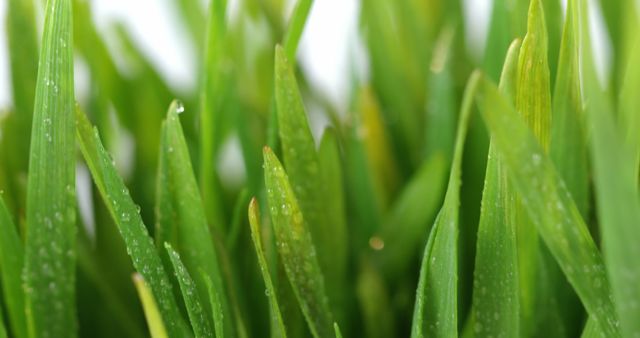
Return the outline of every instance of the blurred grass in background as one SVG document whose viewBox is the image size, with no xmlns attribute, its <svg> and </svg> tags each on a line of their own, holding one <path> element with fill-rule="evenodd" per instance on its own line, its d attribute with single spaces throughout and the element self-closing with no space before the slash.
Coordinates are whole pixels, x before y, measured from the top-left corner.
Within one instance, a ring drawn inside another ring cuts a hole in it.
<svg viewBox="0 0 640 338">
<path fill-rule="evenodd" d="M 603 1 L 569 0 L 564 8 L 558 0 L 494 0 L 484 54 L 478 63 L 468 52 L 464 33 L 468 29 L 460 0 L 361 0 L 358 27 L 364 46 L 368 77 L 358 74 L 362 60 L 354 57 L 348 79 L 346 111 L 316 88 L 296 60 L 299 43 L 314 1 L 298 0 L 290 10 L 284 0 L 244 0 L 232 17 L 227 0 L 212 0 L 204 7 L 192 0 L 172 1 L 196 53 L 196 88 L 182 88 L 166 81 L 123 25 L 111 27 L 119 50 L 110 48 L 92 20 L 91 2 L 82 0 L 7 0 L 6 32 L 9 48 L 13 105 L 0 116 L 0 280 L 2 284 L 0 337 L 189 337 L 420 336 L 455 337 L 577 336 L 636 337 L 640 329 L 640 201 L 638 193 L 640 158 L 640 40 L 637 3 L 631 0 Z M 612 47 L 611 71 L 598 78 L 588 22 L 594 6 L 600 6 Z M 75 96 L 74 64 L 87 68 L 86 97 Z M 237 141 L 243 165 L 229 170 L 225 151 Z M 310 111 L 328 122 L 319 137 L 313 137 Z M 41 7 L 45 16 L 41 32 L 36 17 Z"/>
</svg>

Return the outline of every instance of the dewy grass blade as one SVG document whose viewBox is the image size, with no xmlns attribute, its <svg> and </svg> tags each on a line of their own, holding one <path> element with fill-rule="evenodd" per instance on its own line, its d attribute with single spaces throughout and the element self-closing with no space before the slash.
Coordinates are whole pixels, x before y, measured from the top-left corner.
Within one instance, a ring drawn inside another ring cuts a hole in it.
<svg viewBox="0 0 640 338">
<path fill-rule="evenodd" d="M 204 270 L 211 279 L 216 289 L 221 295 L 225 294 L 220 264 L 207 223 L 205 212 L 191 164 L 189 153 L 178 114 L 184 110 L 182 103 L 174 101 L 169 108 L 162 132 L 163 147 L 160 151 L 162 157 L 166 159 L 160 163 L 165 165 L 164 171 L 160 173 L 158 183 L 158 187 L 167 186 L 161 189 L 170 192 L 164 197 L 169 199 L 173 216 L 158 218 L 166 223 L 159 224 L 160 227 L 169 229 L 176 241 L 171 242 L 181 254 L 186 267 L 190 271 Z M 198 273 L 194 278 L 196 287 L 201 299 L 207 299 L 207 290 L 206 283 Z M 221 300 L 227 318 L 226 327 L 231 331 L 233 323 L 229 304 L 225 296 Z M 211 313 L 207 303 L 204 310 Z M 158 210 L 159 214 L 163 214 L 163 210 Z"/>
<path fill-rule="evenodd" d="M 220 295 L 214 288 L 213 283 L 209 277 L 201 271 L 204 276 L 205 281 L 207 285 L 210 307 L 212 308 L 213 316 L 212 315 L 214 326 L 215 336 L 219 338 L 221 337 L 225 337 L 224 322 L 224 316 L 223 309 L 222 305 L 220 301 Z"/>
<path fill-rule="evenodd" d="M 2 284 L 2 289 L 8 314 L 11 331 L 16 338 L 27 338 L 27 321 L 25 315 L 25 306 L 24 293 L 22 285 L 21 272 L 23 268 L 24 256 L 22 241 L 19 236 L 16 228 L 1 196 L 0 197 L 0 268 Z"/>
<path fill-rule="evenodd" d="M 136 273 L 133 276 L 133 281 L 138 292 L 149 328 L 150 334 L 152 338 L 168 338 L 168 335 L 156 302 L 150 289 L 140 274 Z"/>
<path fill-rule="evenodd" d="M 503 159 L 510 182 L 515 186 L 522 200 L 522 204 L 535 227 L 585 306 L 588 312 L 598 323 L 605 335 L 615 337 L 619 335 L 617 321 L 602 257 L 564 184 L 557 174 L 550 161 L 522 119 L 517 116 L 513 106 L 507 102 L 491 82 L 484 77 L 476 99 L 490 132 L 498 154 Z"/>
<path fill-rule="evenodd" d="M 520 335 L 519 326 L 520 316 L 519 312 L 518 291 L 517 248 L 515 233 L 516 226 L 514 209 L 515 205 L 515 195 L 507 180 L 505 168 L 495 150 L 495 146 L 491 144 L 489 150 L 477 239 L 476 261 L 474 275 L 473 304 L 474 328 L 476 333 L 481 336 L 498 336 L 515 337 Z M 513 91 L 517 76 L 517 61 L 519 56 L 520 40 L 515 40 L 508 50 L 500 82 L 500 91 L 506 96 L 513 100 Z"/>
<path fill-rule="evenodd" d="M 275 78 L 276 87 L 275 92 L 280 137 L 285 166 L 302 213 L 312 237 L 314 245 L 318 252 L 318 259 L 321 268 L 326 278 L 326 284 L 332 307 L 337 308 L 335 302 L 340 297 L 334 294 L 344 287 L 346 264 L 334 264 L 334 261 L 345 262 L 347 250 L 340 247 L 346 244 L 338 244 L 336 249 L 336 238 L 342 243 L 346 237 L 346 227 L 339 210 L 335 210 L 338 206 L 332 203 L 327 197 L 328 189 L 326 173 L 321 166 L 310 129 L 302 99 L 294 76 L 293 69 L 287 60 L 282 47 L 276 47 Z"/>
<path fill-rule="evenodd" d="M 531 0 L 528 17 L 527 34 L 523 40 L 518 62 L 518 71 L 516 87 L 515 106 L 546 152 L 548 151 L 550 139 L 551 107 L 550 75 L 548 57 L 548 41 L 544 10 L 541 0 Z M 549 261 L 544 253 L 545 248 L 541 246 L 534 226 L 524 210 L 519 195 L 516 194 L 516 235 L 518 247 L 518 269 L 520 296 L 521 329 L 524 335 L 534 334 L 536 316 L 550 314 L 553 318 L 557 312 L 556 307 L 549 307 L 546 312 L 539 312 L 535 310 L 536 306 L 552 298 L 548 294 L 553 289 L 543 287 L 545 278 L 541 268 L 547 266 Z"/>
<path fill-rule="evenodd" d="M 168 333 L 172 336 L 188 336 L 187 327 L 180 314 L 169 279 L 146 227 L 143 223 L 137 206 L 132 200 L 126 187 L 117 172 L 113 161 L 102 145 L 97 130 L 93 128 L 84 114 L 76 109 L 77 130 L 77 136 L 84 159 L 88 166 L 94 181 L 106 206 L 121 234 L 133 263 L 134 268 L 138 271 L 148 284 L 149 288 L 158 304 L 160 312 Z"/>
<path fill-rule="evenodd" d="M 186 306 L 188 315 L 196 338 L 205 337 L 214 337 L 210 322 L 198 293 L 194 281 L 180 258 L 179 254 L 172 248 L 170 244 L 165 242 L 165 248 L 168 253 L 181 289 L 184 302 Z"/>
<path fill-rule="evenodd" d="M 317 338 L 333 336 L 333 319 L 326 294 L 324 280 L 316 254 L 316 250 L 308 229 L 308 224 L 302 212 L 292 186 L 284 169 L 277 158 L 269 148 L 264 148 L 265 178 L 269 207 L 276 239 L 277 248 L 294 292 L 313 336 Z"/>
<path fill-rule="evenodd" d="M 465 92 L 461 108 L 451 172 L 444 203 L 432 229 L 423 255 L 414 310 L 411 337 L 454 337 L 458 335 L 458 238 L 458 210 L 460 201 L 461 169 L 464 144 L 469 120 L 472 110 L 473 99 L 480 77 L 480 73 L 474 73 L 469 80 Z"/>
<path fill-rule="evenodd" d="M 286 331 L 278 303 L 277 296 L 270 273 L 265 254 L 262 245 L 260 225 L 260 217 L 258 204 L 256 199 L 254 198 L 250 201 L 248 213 L 252 240 L 255 248 L 258 259 L 258 261 L 265 286 L 265 292 L 269 300 L 270 312 L 271 337 L 278 338 L 286 338 Z"/>
<path fill-rule="evenodd" d="M 72 23 L 72 6 L 70 0 L 50 0 L 47 4 L 36 90 L 27 187 L 27 222 L 24 275 L 28 326 L 29 334 L 33 336 L 52 337 L 74 337 L 78 334 L 75 307 L 75 247 L 76 233 L 75 212 L 75 189 L 74 89 Z"/>
</svg>

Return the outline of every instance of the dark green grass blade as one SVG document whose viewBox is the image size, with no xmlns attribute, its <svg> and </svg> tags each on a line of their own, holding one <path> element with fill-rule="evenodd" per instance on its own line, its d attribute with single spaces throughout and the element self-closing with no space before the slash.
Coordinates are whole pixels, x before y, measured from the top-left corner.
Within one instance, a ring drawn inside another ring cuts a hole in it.
<svg viewBox="0 0 640 338">
<path fill-rule="evenodd" d="M 278 303 L 276 291 L 273 284 L 266 258 L 262 245 L 259 209 L 256 198 L 253 198 L 249 205 L 249 220 L 251 231 L 251 235 L 254 245 L 265 286 L 265 292 L 268 298 L 270 310 L 271 337 L 277 338 L 279 337 L 286 338 L 286 331 Z"/>
<path fill-rule="evenodd" d="M 2 311 L 0 306 L 0 338 L 6 338 L 7 336 L 7 332 L 6 327 L 5 325 Z M 0 297 L 0 301 L 2 300 Z"/>
<path fill-rule="evenodd" d="M 224 89 L 228 84 L 224 83 L 224 78 L 222 74 L 222 64 L 226 42 L 226 0 L 211 0 L 209 9 L 202 81 L 200 93 L 200 164 L 199 171 L 200 187 L 208 221 L 212 227 L 219 230 L 226 229 L 227 225 L 223 207 L 217 168 L 217 157 L 219 145 L 222 138 L 222 128 L 224 116 L 222 104 Z"/>
<path fill-rule="evenodd" d="M 31 335 L 47 337 L 75 337 L 77 333 L 77 323 L 75 309 L 75 241 L 76 237 L 75 218 L 75 182 L 74 97 L 72 20 L 71 0 L 50 0 L 47 4 L 34 108 L 27 191 L 27 222 L 24 275 L 27 308 L 28 330 Z"/>
<path fill-rule="evenodd" d="M 126 245 L 128 253 L 132 260 L 134 268 L 140 273 L 149 287 L 158 306 L 168 333 L 172 336 L 180 336 L 187 335 L 186 326 L 179 312 L 169 279 L 151 238 L 138 212 L 138 208 L 131 198 L 125 185 L 116 170 L 113 161 L 102 145 L 97 130 L 93 128 L 84 114 L 77 110 L 77 135 L 82 153 L 91 173 L 93 180 L 99 191 Z"/>
<path fill-rule="evenodd" d="M 162 132 L 161 167 L 157 184 L 159 191 L 167 191 L 163 196 L 164 202 L 158 201 L 167 208 L 168 215 L 164 217 L 165 208 L 157 209 L 159 222 L 158 227 L 163 230 L 159 233 L 172 235 L 163 239 L 176 247 L 181 254 L 185 265 L 189 271 L 198 271 L 202 269 L 211 279 L 216 290 L 222 295 L 226 295 L 220 263 L 207 223 L 203 201 L 200 197 L 197 184 L 191 164 L 189 152 L 178 115 L 184 108 L 179 101 L 174 101 L 169 108 Z M 208 299 L 206 284 L 201 275 L 197 274 L 194 278 L 196 290 L 198 291 L 200 299 Z M 220 298 L 226 315 L 226 327 L 231 330 L 233 322 L 229 303 L 226 297 Z M 207 313 L 212 314 L 208 303 L 204 306 Z M 228 333 L 233 334 L 233 330 Z"/>
<path fill-rule="evenodd" d="M 139 295 L 145 314 L 146 322 L 149 327 L 149 331 L 152 338 L 169 338 L 167 331 L 163 322 L 161 314 L 155 299 L 150 288 L 146 283 L 140 274 L 135 273 L 133 276 L 133 281 Z"/>
<path fill-rule="evenodd" d="M 522 199 L 522 204 L 535 227 L 585 306 L 589 314 L 596 319 L 604 334 L 614 337 L 620 335 L 616 326 L 617 320 L 611 297 L 603 260 L 564 184 L 558 176 L 550 161 L 522 119 L 518 118 L 513 107 L 500 94 L 494 84 L 484 78 L 476 99 L 490 131 L 498 153 L 504 161 L 511 182 L 516 188 Z"/>
<path fill-rule="evenodd" d="M 307 221 L 303 218 L 303 214 L 295 196 L 287 175 L 279 161 L 269 148 L 264 148 L 265 178 L 269 207 L 276 239 L 277 247 L 288 277 L 299 304 L 306 319 L 310 330 L 315 338 L 333 336 L 333 320 L 325 290 L 324 280 L 316 254 L 316 250 L 311 238 Z"/>
<path fill-rule="evenodd" d="M 16 338 L 27 338 L 27 322 L 25 314 L 25 308 L 24 291 L 22 285 L 22 271 L 24 260 L 24 254 L 22 242 L 17 232 L 17 230 L 5 205 L 3 198 L 0 195 L 0 270 L 2 278 L 2 289 L 7 310 L 11 331 Z"/>
<path fill-rule="evenodd" d="M 336 177 L 327 177 L 331 173 L 325 171 L 320 162 L 309 126 L 303 102 L 294 76 L 293 69 L 287 60 L 282 48 L 276 47 L 275 93 L 280 137 L 285 166 L 302 213 L 309 228 L 315 248 L 317 249 L 320 266 L 326 278 L 327 291 L 333 308 L 337 307 L 336 301 L 340 298 L 336 293 L 344 287 L 344 280 L 346 271 L 346 229 L 345 222 L 340 213 L 339 207 L 331 198 L 327 198 L 330 185 L 326 183 Z"/>
<path fill-rule="evenodd" d="M 515 194 L 507 182 L 506 171 L 497 154 L 494 145 L 490 145 L 482 201 L 477 240 L 476 262 L 474 274 L 473 311 L 475 332 L 480 336 L 500 336 L 515 337 L 520 334 L 519 327 L 520 316 L 518 299 L 519 295 L 517 261 L 517 246 L 515 234 L 516 225 L 515 220 Z M 506 96 L 513 100 L 513 91 L 517 76 L 517 61 L 519 56 L 520 40 L 515 40 L 511 45 L 508 51 L 500 82 L 500 91 Z"/>
<path fill-rule="evenodd" d="M 173 249 L 169 243 L 165 242 L 165 248 L 167 251 L 174 269 L 174 271 L 178 280 L 184 301 L 186 306 L 190 321 L 196 337 L 214 337 L 214 333 L 205 310 L 203 306 L 194 282 L 192 278 L 177 252 Z"/>
<path fill-rule="evenodd" d="M 13 174 L 26 173 L 28 161 L 30 142 L 28 138 L 31 132 L 38 64 L 38 48 L 34 6 L 32 1 L 18 0 L 10 0 L 7 5 L 6 28 L 10 66 L 13 102 L 15 110 L 8 118 L 5 137 L 12 140 L 11 145 L 5 149 L 12 161 L 3 163 Z M 14 181 L 18 176 L 13 176 Z"/>
<path fill-rule="evenodd" d="M 451 172 L 444 203 L 432 229 L 427 243 L 422 261 L 413 317 L 411 337 L 454 337 L 458 335 L 458 286 L 458 210 L 460 201 L 461 169 L 464 144 L 469 120 L 472 110 L 473 97 L 480 77 L 480 73 L 474 73 L 470 78 L 464 95 L 458 127 Z"/>
</svg>

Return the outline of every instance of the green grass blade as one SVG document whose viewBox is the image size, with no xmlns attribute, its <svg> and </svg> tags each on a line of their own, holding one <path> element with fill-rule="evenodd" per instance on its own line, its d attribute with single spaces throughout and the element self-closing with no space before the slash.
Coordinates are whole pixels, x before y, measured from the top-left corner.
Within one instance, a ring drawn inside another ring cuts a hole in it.
<svg viewBox="0 0 640 338">
<path fill-rule="evenodd" d="M 517 262 L 517 246 L 515 234 L 516 225 L 514 212 L 515 204 L 515 194 L 507 181 L 506 170 L 495 150 L 495 146 L 491 144 L 489 150 L 477 239 L 476 262 L 474 274 L 473 309 L 475 332 L 482 336 L 500 336 L 515 337 L 520 335 L 520 326 L 518 277 Z M 505 63 L 500 82 L 500 91 L 509 98 L 514 99 L 513 92 L 517 76 L 517 62 L 521 44 L 520 40 L 515 40 L 508 50 Z"/>
<path fill-rule="evenodd" d="M 606 335 L 614 337 L 620 335 L 616 326 L 617 320 L 613 306 L 603 260 L 564 184 L 558 176 L 550 161 L 532 133 L 521 119 L 517 117 L 514 108 L 500 94 L 494 84 L 484 78 L 476 98 L 484 119 L 490 131 L 498 153 L 504 161 L 511 182 L 516 188 L 522 200 L 522 204 L 535 227 L 585 306 L 588 312 L 596 321 Z"/>
<path fill-rule="evenodd" d="M 296 5 L 292 14 L 283 43 L 284 52 L 288 60 L 292 60 L 293 63 L 295 63 L 297 49 L 310 11 L 313 4 L 313 0 L 299 0 Z"/>
<path fill-rule="evenodd" d="M 385 276 L 392 278 L 396 278 L 408 269 L 419 251 L 426 241 L 433 221 L 442 203 L 442 197 L 446 186 L 447 170 L 447 162 L 442 152 L 438 152 L 426 161 L 418 170 L 399 195 L 378 233 L 377 237 L 384 244 L 384 248 L 374 248 L 374 254 Z"/>
<path fill-rule="evenodd" d="M 180 255 L 173 249 L 169 243 L 165 242 L 165 248 L 168 253 L 181 289 L 182 294 L 187 310 L 190 321 L 196 337 L 214 337 L 214 333 L 212 330 L 206 311 L 203 306 L 194 282 L 184 264 L 180 258 Z"/>
<path fill-rule="evenodd" d="M 133 276 L 133 281 L 139 295 L 144 311 L 147 323 L 148 323 L 150 334 L 152 338 L 169 338 L 162 319 L 162 316 L 159 310 L 151 290 L 140 274 L 136 273 Z"/>
<path fill-rule="evenodd" d="M 458 244 L 458 211 L 460 200 L 461 170 L 464 142 L 472 109 L 473 98 L 480 77 L 478 73 L 474 73 L 469 80 L 464 96 L 461 108 L 451 172 L 444 203 L 432 229 L 427 243 L 422 261 L 414 311 L 411 337 L 454 337 L 458 335 Z"/>
<path fill-rule="evenodd" d="M 335 337 L 338 338 L 342 338 L 342 335 L 339 327 L 337 323 L 334 322 Z"/>
<path fill-rule="evenodd" d="M 628 58 L 629 62 L 627 67 L 625 80 L 622 86 L 619 105 L 619 113 L 620 125 L 623 129 L 624 140 L 629 150 L 629 155 L 631 159 L 631 164 L 636 174 L 635 186 L 638 187 L 638 171 L 640 167 L 640 114 L 637 113 L 640 108 L 640 97 L 637 93 L 637 89 L 640 88 L 640 62 L 636 62 L 640 59 L 640 28 L 635 30 L 636 36 L 635 46 L 632 50 Z"/>
<path fill-rule="evenodd" d="M 346 265 L 340 262 L 346 262 L 346 250 L 344 242 L 346 235 L 346 226 L 339 209 L 340 205 L 330 202 L 333 198 L 328 199 L 329 187 L 334 185 L 326 182 L 336 178 L 326 176 L 332 173 L 325 171 L 320 162 L 313 137 L 311 133 L 303 103 L 292 68 L 287 60 L 282 48 L 276 47 L 275 81 L 276 85 L 275 92 L 280 137 L 285 166 L 302 213 L 312 237 L 314 245 L 318 252 L 318 259 L 321 268 L 326 278 L 326 284 L 329 298 L 333 307 L 337 309 L 336 302 L 339 297 L 336 293 L 343 287 Z"/>
<path fill-rule="evenodd" d="M 224 116 L 221 103 L 223 98 L 225 84 L 222 72 L 222 63 L 224 55 L 226 34 L 226 0 L 212 0 L 209 6 L 203 73 L 200 94 L 200 163 L 199 171 L 200 187 L 203 201 L 207 207 L 206 212 L 207 219 L 212 227 L 221 231 L 227 227 L 223 206 L 216 164 L 219 145 L 222 138 L 222 123 Z"/>
<path fill-rule="evenodd" d="M 265 178 L 269 207 L 276 239 L 277 247 L 288 277 L 299 304 L 306 319 L 311 332 L 316 338 L 333 336 L 333 317 L 330 310 L 323 277 L 307 222 L 303 217 L 302 210 L 294 193 L 288 177 L 278 159 L 268 147 L 264 149 Z"/>
<path fill-rule="evenodd" d="M 256 199 L 254 197 L 249 204 L 249 220 L 251 231 L 251 235 L 258 259 L 258 261 L 265 286 L 265 292 L 268 298 L 270 309 L 271 323 L 271 337 L 286 337 L 286 331 L 284 323 L 278 303 L 277 296 L 270 273 L 265 254 L 262 245 L 260 225 L 260 217 L 258 204 Z"/>
<path fill-rule="evenodd" d="M 225 295 L 225 288 L 219 259 L 208 227 L 202 200 L 199 193 L 197 184 L 191 164 L 189 152 L 178 114 L 185 109 L 179 101 L 174 101 L 168 110 L 162 134 L 163 146 L 160 152 L 165 159 L 160 161 L 166 165 L 159 176 L 158 186 L 166 185 L 166 188 L 160 188 L 159 191 L 168 190 L 166 197 L 170 199 L 171 205 L 168 209 L 173 213 L 166 217 L 158 217 L 162 221 L 167 221 L 167 223 L 159 223 L 159 228 L 167 228 L 176 240 L 171 242 L 181 254 L 185 265 L 189 271 L 197 271 L 201 268 L 211 278 L 215 288 L 219 291 L 221 295 Z M 195 275 L 195 286 L 201 299 L 207 299 L 207 289 L 206 284 L 201 275 Z M 232 329 L 232 318 L 229 304 L 225 296 L 221 300 L 227 319 L 227 328 Z M 204 310 L 211 313 L 207 303 Z M 160 215 L 164 210 L 158 209 Z"/>
<path fill-rule="evenodd" d="M 17 232 L 17 230 L 5 205 L 3 198 L 0 195 L 0 268 L 3 293 L 6 305 L 11 331 L 16 338 L 27 338 L 27 322 L 24 311 L 25 307 L 24 293 L 21 274 L 24 262 L 24 254 L 22 242 Z"/>
<path fill-rule="evenodd" d="M 216 337 L 225 337 L 224 322 L 224 316 L 222 304 L 220 300 L 220 294 L 216 291 L 210 278 L 206 274 L 204 276 L 207 286 L 209 298 L 209 302 L 212 309 L 213 315 L 213 319 L 215 334 Z"/>
<path fill-rule="evenodd" d="M 75 208 L 75 166 L 74 113 L 75 102 L 74 95 L 72 20 L 71 0 L 52 0 L 47 3 L 35 99 L 29 166 L 30 170 L 27 187 L 27 222 L 24 275 L 29 333 L 36 336 L 73 337 L 77 336 L 77 323 L 75 309 L 75 241 L 76 237 Z"/>
<path fill-rule="evenodd" d="M 102 145 L 97 130 L 93 128 L 84 114 L 77 110 L 77 136 L 83 156 L 101 196 L 125 243 L 128 253 L 132 260 L 134 268 L 138 271 L 148 284 L 161 314 L 168 333 L 172 336 L 183 336 L 186 332 L 186 326 L 179 312 L 169 279 L 158 254 L 138 211 L 138 207 L 132 200 L 126 187 L 117 172 L 113 161 Z"/>
<path fill-rule="evenodd" d="M 640 334 L 640 324 L 637 320 L 640 315 L 640 289 L 637 284 L 640 279 L 640 266 L 631 258 L 640 256 L 640 248 L 637 244 L 640 239 L 640 232 L 638 228 L 640 221 L 640 204 L 636 182 L 638 173 L 633 163 L 633 159 L 620 136 L 620 130 L 616 128 L 611 100 L 600 87 L 595 70 L 589 38 L 587 11 L 586 2 L 581 1 L 582 34 L 586 36 L 581 47 L 583 89 L 585 96 L 589 98 L 586 108 L 592 135 L 591 155 L 594 172 L 596 203 L 602 236 L 604 256 L 607 266 L 607 271 L 611 284 L 617 312 L 620 322 L 620 329 L 625 337 Z"/>
<path fill-rule="evenodd" d="M 7 332 L 2 311 L 0 306 L 0 338 L 7 338 Z M 0 300 L 1 302 L 1 297 Z"/>
</svg>

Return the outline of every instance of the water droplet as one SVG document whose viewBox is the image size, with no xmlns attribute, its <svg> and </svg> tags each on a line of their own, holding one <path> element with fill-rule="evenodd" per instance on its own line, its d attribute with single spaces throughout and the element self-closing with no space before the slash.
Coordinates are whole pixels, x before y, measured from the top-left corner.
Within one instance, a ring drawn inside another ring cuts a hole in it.
<svg viewBox="0 0 640 338">
<path fill-rule="evenodd" d="M 184 111 L 184 106 L 182 102 L 180 101 L 176 101 L 176 113 L 179 114 L 183 113 Z"/>
<path fill-rule="evenodd" d="M 129 222 L 130 218 L 129 214 L 125 212 L 123 212 L 121 216 L 122 221 L 125 222 Z"/>
<path fill-rule="evenodd" d="M 385 244 L 383 240 L 379 237 L 378 236 L 374 236 L 370 238 L 369 243 L 370 247 L 374 250 L 379 251 L 383 249 Z"/>
<path fill-rule="evenodd" d="M 265 296 L 269 297 L 270 295 L 270 291 L 267 289 L 265 289 Z"/>
</svg>

